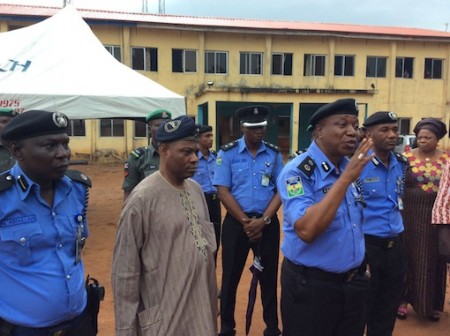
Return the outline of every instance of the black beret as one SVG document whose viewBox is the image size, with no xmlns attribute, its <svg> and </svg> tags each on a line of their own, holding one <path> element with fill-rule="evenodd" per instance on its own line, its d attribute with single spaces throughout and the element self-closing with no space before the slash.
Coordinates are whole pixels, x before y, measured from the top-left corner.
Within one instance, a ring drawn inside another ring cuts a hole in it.
<svg viewBox="0 0 450 336">
<path fill-rule="evenodd" d="M 437 119 L 431 118 L 425 118 L 417 123 L 413 131 L 416 135 L 417 136 L 420 130 L 423 129 L 427 129 L 435 134 L 438 139 L 440 139 L 444 137 L 447 133 L 447 129 L 445 123 Z"/>
<path fill-rule="evenodd" d="M 364 127 L 368 127 L 380 124 L 391 123 L 397 123 L 398 119 L 397 115 L 393 112 L 385 111 L 378 111 L 380 112 L 376 112 L 370 116 L 364 121 L 363 125 Z"/>
<path fill-rule="evenodd" d="M 0 117 L 14 117 L 18 114 L 17 113 L 14 109 L 10 108 L 0 108 Z"/>
<path fill-rule="evenodd" d="M 247 106 L 236 110 L 235 114 L 236 117 L 244 127 L 262 127 L 267 126 L 267 118 L 270 111 L 268 107 L 264 106 Z"/>
<path fill-rule="evenodd" d="M 325 105 L 321 107 L 311 116 L 309 121 L 309 125 L 307 129 L 308 131 L 312 131 L 318 122 L 323 119 L 330 116 L 334 115 L 343 114 L 347 114 L 351 115 L 358 116 L 359 108 L 357 103 L 355 99 L 351 98 L 343 98 L 345 99 L 340 99 L 336 101 Z"/>
<path fill-rule="evenodd" d="M 169 111 L 163 109 L 159 109 L 154 111 L 153 111 L 148 114 L 145 120 L 147 123 L 153 120 L 158 119 L 171 119 L 172 115 Z"/>
<path fill-rule="evenodd" d="M 202 134 L 208 132 L 212 132 L 212 126 L 208 125 L 198 125 L 199 129 L 199 134 Z"/>
<path fill-rule="evenodd" d="M 159 142 L 163 143 L 176 141 L 181 140 L 189 140 L 198 141 L 198 135 L 199 131 L 198 124 L 197 126 L 191 117 L 185 116 L 181 116 L 171 120 L 167 120 L 162 123 L 158 128 L 156 137 Z"/>
<path fill-rule="evenodd" d="M 59 112 L 51 112 L 39 110 L 30 110 L 18 115 L 9 122 L 6 125 L 1 136 L 1 140 L 18 140 L 52 134 L 67 133 L 68 120 L 67 116 Z"/>
</svg>

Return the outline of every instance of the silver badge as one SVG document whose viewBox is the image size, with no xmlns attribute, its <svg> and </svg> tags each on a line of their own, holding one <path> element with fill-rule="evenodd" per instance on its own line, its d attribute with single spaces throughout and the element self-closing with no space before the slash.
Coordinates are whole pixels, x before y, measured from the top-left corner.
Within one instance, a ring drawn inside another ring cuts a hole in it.
<svg viewBox="0 0 450 336">
<path fill-rule="evenodd" d="M 56 113 L 53 113 L 52 118 L 56 126 L 60 128 L 64 128 L 67 127 L 68 123 L 67 117 L 63 114 L 58 112 L 54 112 Z"/>
<path fill-rule="evenodd" d="M 254 108 L 253 113 L 254 115 L 258 115 L 259 111 L 258 112 L 258 108 Z"/>
<path fill-rule="evenodd" d="M 388 115 L 389 116 L 391 120 L 395 121 L 399 120 L 398 119 L 397 115 L 393 112 L 389 112 Z"/>
<path fill-rule="evenodd" d="M 357 101 L 355 99 L 355 109 L 358 113 L 359 111 L 359 106 Z"/>
<path fill-rule="evenodd" d="M 171 133 L 175 131 L 180 127 L 181 123 L 181 121 L 179 120 L 172 120 L 174 121 L 169 121 L 164 124 L 164 130 L 169 133 Z"/>
</svg>

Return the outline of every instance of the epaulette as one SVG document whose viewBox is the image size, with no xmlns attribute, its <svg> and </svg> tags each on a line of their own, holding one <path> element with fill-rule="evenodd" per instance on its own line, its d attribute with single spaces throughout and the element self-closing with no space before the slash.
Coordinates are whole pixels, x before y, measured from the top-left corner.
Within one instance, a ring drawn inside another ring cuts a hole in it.
<svg viewBox="0 0 450 336">
<path fill-rule="evenodd" d="M 314 161 L 311 157 L 307 156 L 297 167 L 298 168 L 306 175 L 309 177 L 311 176 L 316 166 L 315 162 Z"/>
<path fill-rule="evenodd" d="M 92 187 L 92 183 L 91 181 L 86 175 L 79 171 L 75 170 L 67 170 L 65 174 L 68 177 L 72 180 L 78 182 L 80 182 L 88 186 L 88 187 Z"/>
<path fill-rule="evenodd" d="M 0 176 L 0 192 L 1 192 L 9 188 L 15 184 L 15 180 L 14 176 L 10 175 L 9 173 L 5 173 L 1 175 Z"/>
<path fill-rule="evenodd" d="M 215 150 L 211 150 L 211 153 L 215 156 L 217 156 L 217 152 Z"/>
<path fill-rule="evenodd" d="M 235 141 L 228 143 L 222 146 L 221 147 L 222 150 L 226 151 L 231 149 L 237 146 L 238 144 L 238 140 L 235 140 Z"/>
<path fill-rule="evenodd" d="M 262 142 L 266 145 L 264 146 L 266 146 L 277 152 L 280 152 L 280 148 L 277 146 L 272 144 L 265 141 Z"/>
<path fill-rule="evenodd" d="M 393 152 L 398 161 L 404 164 L 408 164 L 408 158 L 403 155 L 399 153 L 395 152 Z"/>
<path fill-rule="evenodd" d="M 132 151 L 130 154 L 132 156 L 136 159 L 137 159 L 142 156 L 145 152 L 146 147 L 142 147 L 138 148 Z"/>
</svg>

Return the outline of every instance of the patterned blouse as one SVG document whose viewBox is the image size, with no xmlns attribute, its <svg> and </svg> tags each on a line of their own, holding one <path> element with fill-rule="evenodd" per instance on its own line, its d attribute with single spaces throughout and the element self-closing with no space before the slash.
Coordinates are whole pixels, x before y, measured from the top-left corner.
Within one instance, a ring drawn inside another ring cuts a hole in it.
<svg viewBox="0 0 450 336">
<path fill-rule="evenodd" d="M 436 161 L 422 161 L 415 156 L 411 151 L 409 151 L 402 154 L 408 158 L 411 170 L 413 176 L 417 181 L 419 187 L 426 192 L 431 193 L 436 193 L 439 187 L 439 183 L 444 169 L 448 159 L 449 158 L 448 153 L 444 152 L 442 154 Z"/>
</svg>

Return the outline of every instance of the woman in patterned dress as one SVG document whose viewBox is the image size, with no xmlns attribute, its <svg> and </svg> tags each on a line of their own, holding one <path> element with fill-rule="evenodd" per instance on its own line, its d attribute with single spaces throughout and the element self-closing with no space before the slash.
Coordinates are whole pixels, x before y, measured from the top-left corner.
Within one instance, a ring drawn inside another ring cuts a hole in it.
<svg viewBox="0 0 450 336">
<path fill-rule="evenodd" d="M 446 125 L 437 119 L 427 118 L 419 122 L 414 129 L 417 139 L 417 147 L 403 154 L 408 158 L 410 166 L 406 176 L 403 214 L 405 227 L 404 238 L 408 269 L 406 277 L 404 303 L 399 308 L 398 317 L 404 319 L 407 313 L 408 302 L 417 313 L 427 317 L 433 321 L 439 321 L 440 313 L 443 309 L 445 299 L 446 277 L 446 263 L 440 256 L 438 250 L 438 229 L 431 224 L 433 206 L 437 193 L 440 179 L 448 159 L 448 153 L 441 149 L 437 148 L 439 140 L 447 133 Z"/>
</svg>

